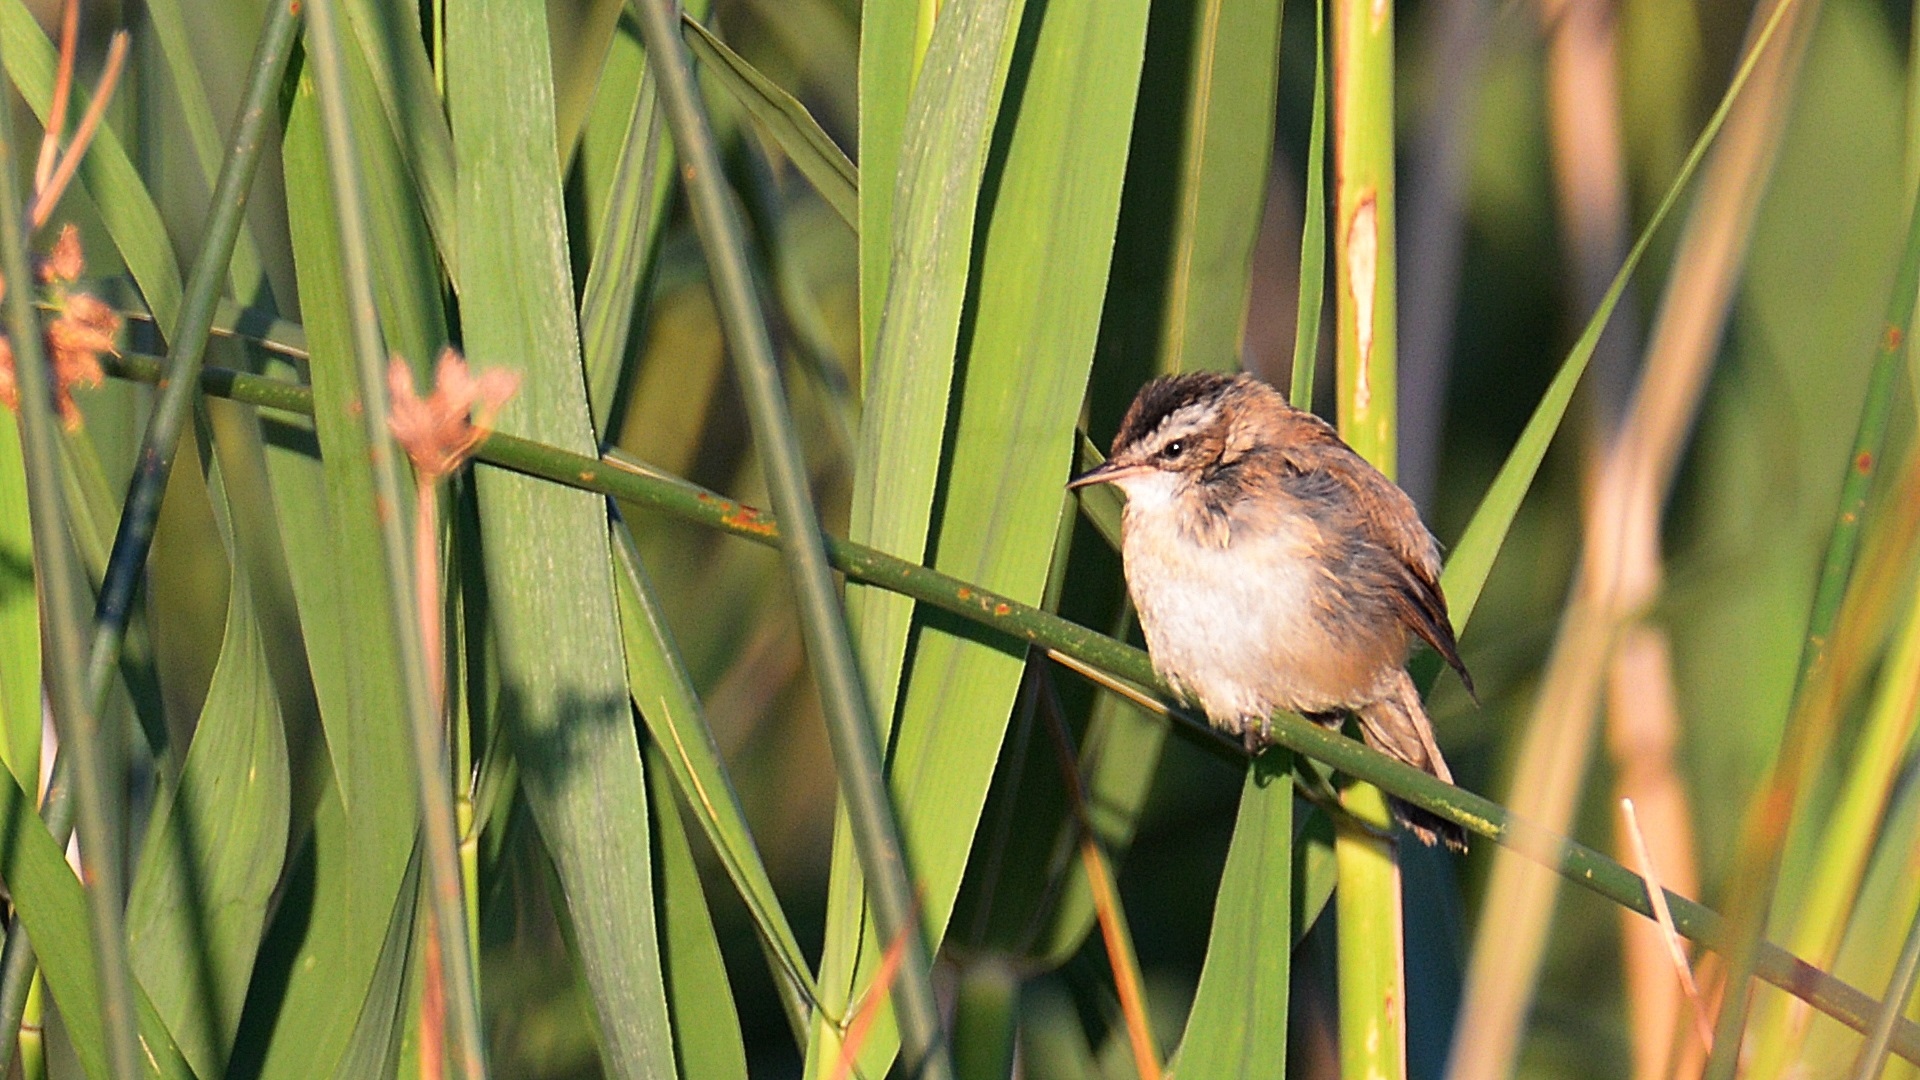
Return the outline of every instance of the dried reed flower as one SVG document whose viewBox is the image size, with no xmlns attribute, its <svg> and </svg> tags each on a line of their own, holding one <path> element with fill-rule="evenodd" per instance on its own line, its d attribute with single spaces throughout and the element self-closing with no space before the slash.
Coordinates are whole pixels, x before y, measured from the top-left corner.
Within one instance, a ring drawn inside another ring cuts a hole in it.
<svg viewBox="0 0 1920 1080">
<path fill-rule="evenodd" d="M 48 290 L 46 299 L 56 313 L 43 330 L 43 338 L 51 370 L 55 404 L 67 429 L 77 430 L 83 417 L 72 396 L 75 387 L 97 388 L 105 378 L 99 355 L 105 353 L 117 354 L 116 340 L 122 324 L 119 314 L 97 298 L 83 292 L 69 291 L 69 286 L 83 275 L 86 264 L 76 228 L 70 224 L 64 226 L 51 252 L 37 263 L 36 274 Z M 13 410 L 18 410 L 18 389 L 14 353 L 10 342 L 0 337 L 0 402 Z M 5 295 L 5 282 L 0 279 L 0 299 Z"/>
<path fill-rule="evenodd" d="M 436 366 L 435 389 L 423 399 L 415 391 L 411 370 L 404 360 L 395 356 L 389 367 L 390 412 L 389 428 L 423 478 L 436 480 L 455 472 L 490 433 L 497 413 L 518 389 L 519 375 L 508 369 L 492 368 L 474 377 L 463 357 L 453 348 L 444 349 Z"/>
</svg>

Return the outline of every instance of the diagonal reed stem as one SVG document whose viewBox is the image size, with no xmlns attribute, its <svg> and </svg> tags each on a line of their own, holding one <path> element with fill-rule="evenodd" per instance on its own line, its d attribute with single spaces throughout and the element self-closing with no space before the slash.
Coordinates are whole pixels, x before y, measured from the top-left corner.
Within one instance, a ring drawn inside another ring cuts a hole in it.
<svg viewBox="0 0 1920 1080">
<path fill-rule="evenodd" d="M 945 1080 L 952 1074 L 931 984 L 929 946 L 919 926 L 906 859 L 882 767 L 870 702 L 856 665 L 807 480 L 807 472 L 787 408 L 767 324 L 758 303 L 744 239 L 722 173 L 708 120 L 700 105 L 674 5 L 667 0 L 636 0 L 644 43 L 680 157 L 697 228 L 709 265 L 722 321 L 776 510 L 792 527 L 780 533 L 820 694 L 831 744 L 880 938 L 905 943 L 895 994 L 907 1063 L 927 1080 Z"/>
<path fill-rule="evenodd" d="M 143 439 L 95 611 L 95 627 L 86 667 L 86 700 L 96 712 L 104 705 L 118 662 L 134 599 L 144 569 L 162 499 L 185 421 L 188 417 L 225 274 L 243 218 L 249 190 L 299 22 L 296 0 L 283 0 L 271 6 L 257 46 L 229 152 L 216 181 L 205 242 L 196 260 L 173 338 L 169 367 Z M 8 924 L 4 950 L 0 950 L 0 1033 L 18 1030 L 36 966 L 30 940 L 17 913 Z M 74 829 L 74 795 L 68 756 L 57 749 L 42 815 L 55 840 L 64 845 Z M 15 1041 L 0 1037 L 0 1073 L 9 1066 Z"/>
<path fill-rule="evenodd" d="M 1273 717 L 1278 742 L 1522 853 L 1589 891 L 1651 919 L 1654 911 L 1642 877 L 1592 848 L 1543 830 L 1483 796 L 1450 785 L 1290 713 Z M 894 590 L 1019 641 L 1038 646 L 1173 699 L 1155 677 L 1145 652 L 1051 614 L 927 568 L 840 538 L 826 536 L 826 552 L 833 565 L 849 578 Z M 573 453 L 495 432 L 474 453 L 478 460 L 564 485 L 596 493 L 766 546 L 778 546 L 783 534 L 774 517 L 666 473 Z M 1877 1014 L 1878 1001 L 1768 942 L 1759 948 L 1756 973 L 1857 1031 L 1867 1033 Z M 312 415 L 310 390 L 276 379 L 210 368 L 200 378 L 205 393 L 297 415 Z M 1709 948 L 1724 951 L 1732 940 L 1728 925 L 1717 912 L 1668 890 L 1667 897 L 1678 932 Z M 157 383 L 164 366 L 154 358 L 130 355 L 111 360 L 106 369 L 115 376 Z M 1175 707 L 1167 711 L 1196 742 L 1218 753 L 1231 753 L 1203 719 Z M 1901 1020 L 1890 1043 L 1894 1053 L 1920 1065 L 1920 1024 Z"/>
</svg>

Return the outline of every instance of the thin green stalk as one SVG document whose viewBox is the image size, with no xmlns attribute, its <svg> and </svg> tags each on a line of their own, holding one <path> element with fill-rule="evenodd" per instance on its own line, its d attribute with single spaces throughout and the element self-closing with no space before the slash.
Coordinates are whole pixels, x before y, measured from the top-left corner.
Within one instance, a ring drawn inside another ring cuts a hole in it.
<svg viewBox="0 0 1920 1080">
<path fill-rule="evenodd" d="M 446 1003 L 464 1075 L 473 1080 L 486 1076 L 473 957 L 469 946 L 454 812 L 445 774 L 446 752 L 440 719 L 434 710 L 422 640 L 414 606 L 409 542 L 399 513 L 380 515 L 385 584 L 413 744 L 414 769 L 428 874 L 427 891 L 444 966 Z M 401 467 L 388 426 L 387 362 L 374 295 L 366 210 L 347 97 L 346 78 L 334 0 L 309 0 L 308 62 L 312 64 L 340 240 L 343 283 L 353 321 L 353 341 L 376 501 L 390 510 L 403 506 Z"/>
<path fill-rule="evenodd" d="M 195 264 L 173 337 L 168 378 L 149 419 L 95 609 L 95 627 L 86 671 L 87 701 L 96 712 L 104 707 L 118 664 L 135 593 L 142 578 L 162 498 L 192 401 L 208 338 L 264 140 L 267 118 L 275 114 L 279 89 L 299 22 L 296 3 L 284 2 L 271 6 L 256 50 L 231 145 L 216 182 L 207 227 L 207 238 Z M 30 940 L 17 913 L 9 922 L 4 950 L 0 950 L 0 1032 L 19 1029 L 36 969 Z M 42 815 L 55 840 L 64 844 L 73 831 L 73 808 L 66 756 L 56 751 Z M 13 1052 L 13 1040 L 0 1038 L 0 1073 L 6 1070 Z"/>
<path fill-rule="evenodd" d="M 1397 460 L 1396 261 L 1392 5 L 1368 0 L 1331 0 L 1335 200 L 1334 269 L 1338 427 L 1346 442 L 1388 476 L 1395 476 Z M 1339 1027 L 1341 1075 L 1395 1080 L 1406 1075 L 1406 998 L 1401 883 L 1386 798 L 1376 786 L 1359 782 L 1343 790 L 1340 800 L 1352 816 L 1339 819 L 1335 837 Z"/>
<path fill-rule="evenodd" d="M 1888 303 L 1853 446 L 1848 456 L 1837 513 L 1818 580 L 1796 676 L 1792 710 L 1770 781 L 1753 804 L 1757 808 L 1744 832 L 1738 868 L 1731 880 L 1740 883 L 1746 900 L 1736 908 L 1738 931 L 1728 956 L 1728 978 L 1715 1033 L 1715 1048 L 1704 1073 L 1705 1080 L 1733 1080 L 1737 1068 L 1755 965 L 1770 915 L 1790 818 L 1806 763 L 1819 760 L 1831 733 L 1826 725 L 1791 722 L 1800 716 L 1799 701 L 1829 664 L 1829 639 L 1842 604 L 1860 540 L 1866 504 L 1892 412 L 1895 382 L 1905 356 L 1904 344 L 1912 329 L 1916 296 L 1920 294 L 1920 197 L 1915 197 L 1903 254 Z"/>
<path fill-rule="evenodd" d="M 930 1080 L 947 1080 L 952 1074 L 931 985 L 928 945 L 919 922 L 897 821 L 884 778 L 870 703 L 856 667 L 840 600 L 831 575 L 818 518 L 808 490 L 807 472 L 786 406 L 770 335 L 754 289 L 746 243 L 733 210 L 706 115 L 699 102 L 673 4 L 665 0 L 638 0 L 642 36 L 682 163 L 698 232 L 708 260 L 725 331 L 777 513 L 792 526 L 781 534 L 809 653 L 821 694 L 831 745 L 872 904 L 879 940 L 906 943 L 897 984 L 893 989 L 907 1060 Z"/>
<path fill-rule="evenodd" d="M 1868 1037 L 1855 1060 L 1851 1074 L 1852 1080 L 1872 1080 L 1880 1075 L 1884 1066 L 1895 1025 L 1900 1021 L 1920 973 L 1920 914 L 1916 914 Z"/>
<path fill-rule="evenodd" d="M 34 556 L 43 604 L 45 684 L 55 723 L 74 763 L 83 875 L 87 893 L 108 1065 L 114 1077 L 132 1080 L 139 1066 L 132 985 L 125 940 L 120 837 L 115 826 L 119 783 L 108 775 L 112 740 L 102 734 L 97 711 L 90 707 L 84 670 L 82 573 L 67 533 L 52 385 L 31 286 L 10 109 L 0 109 L 0 269 L 13 287 L 7 290 L 7 321 L 15 364 Z"/>
<path fill-rule="evenodd" d="M 1290 713 L 1274 716 L 1274 733 L 1281 744 L 1512 848 L 1593 893 L 1652 919 L 1654 913 L 1642 877 L 1597 851 L 1537 827 L 1482 796 L 1451 785 Z M 852 579 L 886 588 L 954 614 L 1017 641 L 1052 650 L 1174 700 L 1170 691 L 1157 681 L 1145 652 L 1052 614 L 863 545 L 827 535 L 825 548 L 833 566 Z M 773 515 L 728 499 L 671 474 L 576 454 L 496 432 L 475 451 L 476 459 L 537 478 L 599 494 L 769 547 L 781 544 L 782 532 Z M 1757 974 L 1855 1030 L 1868 1032 L 1879 1005 L 1873 998 L 1771 944 L 1761 946 Z M 313 410 L 311 390 L 279 380 L 221 369 L 207 369 L 199 382 L 205 393 L 308 417 Z M 1724 950 L 1731 940 L 1726 923 L 1715 911 L 1668 890 L 1667 897 L 1679 933 L 1711 949 Z M 154 358 L 130 354 L 107 362 L 110 375 L 152 383 L 162 379 L 164 365 Z M 1173 707 L 1168 713 L 1201 745 L 1231 753 L 1202 718 Z M 1920 1024 L 1901 1020 L 1893 1034 L 1892 1051 L 1920 1065 Z"/>
</svg>

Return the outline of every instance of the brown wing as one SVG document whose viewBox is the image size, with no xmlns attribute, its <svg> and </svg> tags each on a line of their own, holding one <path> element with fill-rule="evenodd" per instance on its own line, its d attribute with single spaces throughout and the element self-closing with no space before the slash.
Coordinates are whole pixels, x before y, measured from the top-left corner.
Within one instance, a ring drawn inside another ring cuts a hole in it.
<svg viewBox="0 0 1920 1080">
<path fill-rule="evenodd" d="M 1472 679 L 1459 655 L 1444 595 L 1437 579 L 1441 570 L 1438 547 L 1407 494 L 1344 443 L 1331 426 L 1309 413 L 1293 411 L 1287 457 L 1301 471 L 1314 470 L 1338 482 L 1347 492 L 1369 542 L 1392 555 L 1400 571 L 1393 602 L 1401 621 L 1433 649 L 1456 671 L 1471 696 L 1477 700 Z"/>
</svg>

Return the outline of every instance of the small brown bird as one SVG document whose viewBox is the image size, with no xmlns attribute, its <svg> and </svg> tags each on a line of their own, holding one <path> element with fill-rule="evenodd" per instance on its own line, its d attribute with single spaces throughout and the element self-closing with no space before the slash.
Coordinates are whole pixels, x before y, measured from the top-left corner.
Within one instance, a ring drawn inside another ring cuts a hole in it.
<svg viewBox="0 0 1920 1080">
<path fill-rule="evenodd" d="M 1128 496 L 1122 522 L 1124 570 L 1155 669 L 1183 698 L 1202 707 L 1213 726 L 1240 736 L 1251 753 L 1271 744 L 1271 712 L 1284 708 L 1337 728 L 1345 714 L 1354 714 L 1369 745 L 1450 783 L 1452 778 L 1405 664 L 1413 636 L 1433 647 L 1473 690 L 1460 658 L 1439 581 L 1439 547 L 1406 494 L 1344 443 L 1326 422 L 1289 404 L 1274 388 L 1250 376 L 1199 372 L 1157 379 L 1142 388 L 1125 415 L 1106 463 L 1071 481 L 1069 487 L 1112 482 Z M 1421 840 L 1466 850 L 1462 827 L 1395 799 L 1395 817 Z"/>
</svg>

